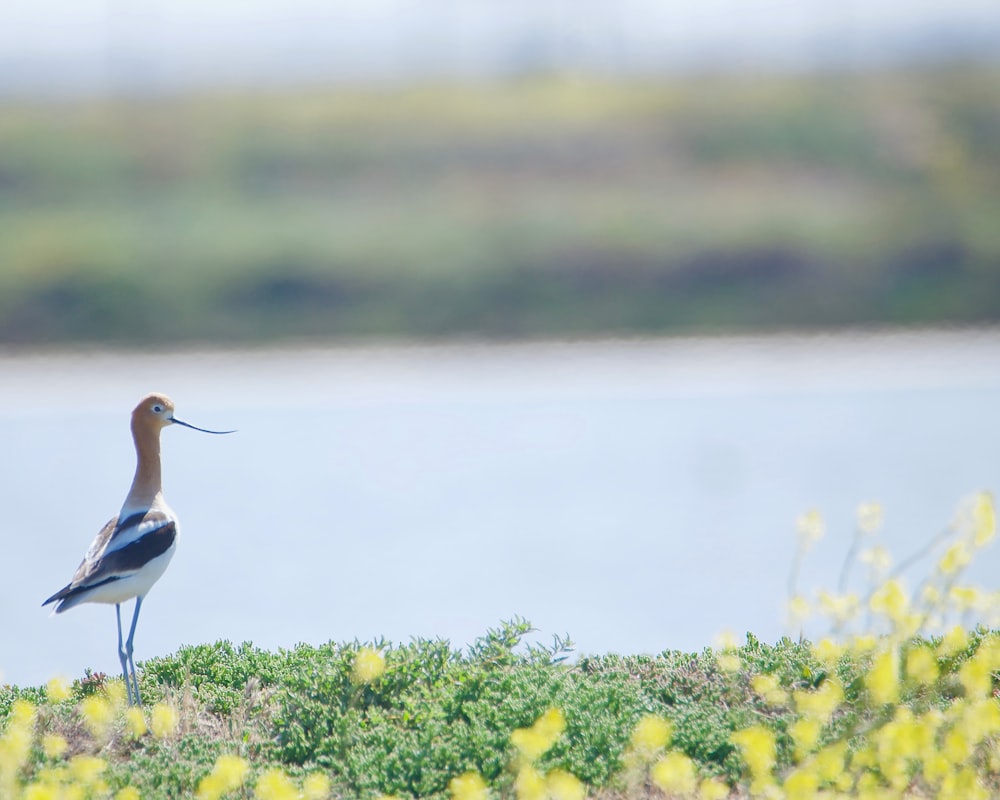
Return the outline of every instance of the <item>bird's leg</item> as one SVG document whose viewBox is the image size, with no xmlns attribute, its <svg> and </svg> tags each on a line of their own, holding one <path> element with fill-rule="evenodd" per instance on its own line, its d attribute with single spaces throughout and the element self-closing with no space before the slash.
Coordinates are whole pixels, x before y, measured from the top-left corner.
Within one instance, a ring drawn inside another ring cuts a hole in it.
<svg viewBox="0 0 1000 800">
<path fill-rule="evenodd" d="M 133 640 L 143 597 L 137 595 L 135 605 L 134 612 L 127 640 L 126 639 L 125 650 L 131 671 L 134 691 L 135 704 L 141 707 L 141 696 L 140 698 L 137 676 L 133 656 Z"/>
<path fill-rule="evenodd" d="M 127 695 L 129 705 L 133 704 L 132 689 L 129 677 L 128 659 L 128 655 L 123 645 L 122 626 L 120 612 L 120 604 L 115 604 L 118 633 L 118 649 L 119 657 L 123 672 L 123 677 L 126 685 Z"/>
</svg>

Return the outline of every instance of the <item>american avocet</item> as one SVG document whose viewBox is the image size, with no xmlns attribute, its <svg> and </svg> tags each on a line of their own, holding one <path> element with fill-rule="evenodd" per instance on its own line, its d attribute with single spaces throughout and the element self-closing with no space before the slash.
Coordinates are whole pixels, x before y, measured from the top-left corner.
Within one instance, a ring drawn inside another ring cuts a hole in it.
<svg viewBox="0 0 1000 800">
<path fill-rule="evenodd" d="M 178 532 L 178 519 L 163 498 L 161 483 L 160 431 L 173 423 L 207 433 L 222 434 L 234 431 L 212 431 L 196 427 L 174 417 L 174 402 L 164 395 L 154 393 L 143 397 L 131 414 L 131 428 L 137 456 L 137 466 L 130 490 L 118 515 L 109 521 L 95 538 L 69 584 L 44 601 L 43 606 L 58 601 L 53 613 L 58 614 L 84 602 L 115 604 L 118 629 L 118 647 L 129 703 L 141 704 L 133 657 L 133 640 L 140 608 L 145 595 L 164 572 L 175 551 Z M 120 604 L 135 597 L 135 607 L 127 640 L 123 644 Z"/>
</svg>

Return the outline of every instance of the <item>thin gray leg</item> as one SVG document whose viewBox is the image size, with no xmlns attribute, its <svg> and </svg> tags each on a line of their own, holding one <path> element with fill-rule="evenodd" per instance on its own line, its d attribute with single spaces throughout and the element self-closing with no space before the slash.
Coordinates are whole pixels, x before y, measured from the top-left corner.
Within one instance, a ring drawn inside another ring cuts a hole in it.
<svg viewBox="0 0 1000 800">
<path fill-rule="evenodd" d="M 134 612 L 127 640 L 126 639 L 125 649 L 132 677 L 134 693 L 135 705 L 142 706 L 139 690 L 135 666 L 133 658 L 133 641 L 137 622 L 143 598 L 142 596 L 137 596 L 135 604 Z"/>
<path fill-rule="evenodd" d="M 119 657 L 127 690 L 128 702 L 131 706 L 133 702 L 132 687 L 129 677 L 128 654 L 123 644 L 121 617 L 120 614 L 120 604 L 115 604 L 118 633 L 118 647 Z"/>
</svg>

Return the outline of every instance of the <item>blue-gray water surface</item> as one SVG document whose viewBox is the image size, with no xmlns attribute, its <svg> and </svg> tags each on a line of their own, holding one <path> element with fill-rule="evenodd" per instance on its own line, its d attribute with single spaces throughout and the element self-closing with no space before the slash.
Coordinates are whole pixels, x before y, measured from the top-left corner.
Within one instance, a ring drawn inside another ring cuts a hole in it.
<svg viewBox="0 0 1000 800">
<path fill-rule="evenodd" d="M 163 431 L 164 493 L 182 521 L 178 554 L 145 602 L 136 637 L 137 661 L 221 638 L 275 649 L 305 642 L 442 637 L 461 647 L 508 617 L 523 615 L 538 628 L 537 641 L 568 632 L 581 653 L 701 649 L 723 631 L 751 632 L 770 642 L 789 632 L 784 610 L 798 514 L 816 507 L 826 519 L 827 535 L 807 557 L 799 580 L 803 592 L 835 586 L 860 501 L 880 501 L 886 526 L 877 539 L 899 557 L 916 550 L 949 522 L 963 496 L 1000 485 L 1000 332 L 976 331 L 502 345 L 410 346 L 156 354 L 74 353 L 0 356 L 0 496 L 3 500 L 0 594 L 0 676 L 19 685 L 118 669 L 113 608 L 88 604 L 52 619 L 39 603 L 69 580 L 94 535 L 125 498 L 134 467 L 128 415 L 140 395 L 157 389 L 174 397 L 179 418 L 207 428 L 239 428 L 235 435 L 215 438 L 177 427 Z M 977 560 L 971 577 L 986 588 L 996 589 L 997 555 L 990 549 Z"/>
</svg>

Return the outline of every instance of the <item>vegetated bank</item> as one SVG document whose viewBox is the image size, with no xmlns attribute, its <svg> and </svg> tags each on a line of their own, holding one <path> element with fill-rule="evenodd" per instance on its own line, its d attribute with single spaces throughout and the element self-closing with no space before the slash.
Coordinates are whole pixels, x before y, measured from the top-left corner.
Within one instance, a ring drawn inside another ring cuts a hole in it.
<svg viewBox="0 0 1000 800">
<path fill-rule="evenodd" d="M 518 619 L 490 631 L 463 651 L 442 640 L 309 646 L 274 653 L 224 642 L 183 648 L 174 655 L 145 662 L 140 673 L 146 714 L 122 710 L 119 680 L 92 674 L 68 687 L 0 688 L 0 781 L 14 797 L 30 786 L 77 784 L 90 797 L 300 797 L 485 797 L 485 792 L 525 799 L 550 796 L 565 800 L 583 793 L 646 796 L 653 786 L 673 796 L 723 797 L 723 792 L 764 793 L 772 785 L 791 798 L 800 785 L 858 794 L 879 788 L 893 796 L 932 796 L 957 785 L 971 798 L 1000 788 L 994 744 L 1000 731 L 995 672 L 1000 666 L 1000 635 L 956 630 L 944 638 L 860 639 L 852 646 L 784 640 L 769 646 L 748 635 L 745 644 L 700 653 L 666 652 L 656 656 L 582 656 L 569 661 L 570 642 L 556 637 L 551 647 L 522 645 L 531 625 Z"/>
</svg>

